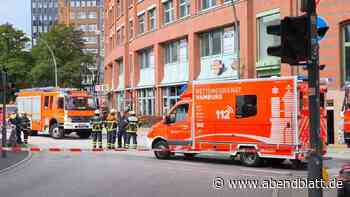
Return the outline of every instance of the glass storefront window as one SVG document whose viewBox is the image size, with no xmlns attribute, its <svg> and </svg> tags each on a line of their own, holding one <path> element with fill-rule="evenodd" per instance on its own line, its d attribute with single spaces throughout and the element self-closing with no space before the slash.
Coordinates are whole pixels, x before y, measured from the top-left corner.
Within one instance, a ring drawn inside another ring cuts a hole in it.
<svg viewBox="0 0 350 197">
<path fill-rule="evenodd" d="M 154 89 L 150 88 L 146 88 L 148 89 L 142 89 L 138 90 L 139 98 L 139 104 L 140 114 L 143 115 L 155 115 L 155 104 Z"/>
</svg>

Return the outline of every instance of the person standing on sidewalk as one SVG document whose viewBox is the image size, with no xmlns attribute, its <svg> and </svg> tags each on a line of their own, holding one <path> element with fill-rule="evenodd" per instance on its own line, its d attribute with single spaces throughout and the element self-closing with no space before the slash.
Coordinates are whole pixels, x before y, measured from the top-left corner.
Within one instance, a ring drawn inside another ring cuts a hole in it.
<svg viewBox="0 0 350 197">
<path fill-rule="evenodd" d="M 102 132 L 103 126 L 102 115 L 101 117 L 100 112 L 97 108 L 97 110 L 95 110 L 95 115 L 92 120 L 91 122 L 92 126 L 92 133 L 93 149 L 96 149 L 97 142 L 99 148 L 102 149 Z"/>
<path fill-rule="evenodd" d="M 123 146 L 123 140 L 124 142 L 124 147 L 126 147 L 126 130 L 128 125 L 128 121 L 127 112 L 122 112 L 122 114 L 119 120 L 118 127 L 118 148 L 122 148 Z"/>
<path fill-rule="evenodd" d="M 107 118 L 106 122 L 107 132 L 107 149 L 115 149 L 116 135 L 117 126 L 116 111 L 113 109 L 111 109 L 110 113 Z"/>
<path fill-rule="evenodd" d="M 11 123 L 12 127 L 11 133 L 10 136 L 10 146 L 15 146 L 17 144 L 22 144 L 21 136 L 20 123 L 20 118 L 16 109 L 15 111 L 12 115 L 11 113 L 9 121 Z"/>
<path fill-rule="evenodd" d="M 126 146 L 128 149 L 130 145 L 130 148 L 137 148 L 137 131 L 139 123 L 138 119 L 134 111 L 130 111 L 129 113 L 128 122 L 129 122 L 127 132 L 127 142 Z M 133 147 L 131 147 L 130 143 L 131 139 L 132 137 L 133 143 Z"/>
<path fill-rule="evenodd" d="M 28 138 L 30 130 L 30 124 L 31 124 L 26 112 L 21 112 L 20 123 L 20 129 L 22 133 L 23 131 L 24 140 L 24 144 L 28 144 Z"/>
</svg>

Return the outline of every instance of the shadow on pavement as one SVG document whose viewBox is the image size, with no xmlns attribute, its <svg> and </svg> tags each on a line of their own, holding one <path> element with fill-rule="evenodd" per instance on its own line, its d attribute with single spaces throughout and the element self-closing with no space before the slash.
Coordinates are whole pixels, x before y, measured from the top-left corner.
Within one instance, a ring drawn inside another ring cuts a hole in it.
<svg viewBox="0 0 350 197">
<path fill-rule="evenodd" d="M 6 158 L 2 158 L 0 152 L 0 171 L 5 169 L 23 160 L 27 157 L 29 153 L 27 152 L 22 151 L 20 152 L 6 152 L 7 156 Z"/>
<path fill-rule="evenodd" d="M 187 162 L 191 162 L 206 163 L 220 165 L 234 165 L 243 166 L 239 160 L 228 157 L 223 158 L 223 157 L 220 158 L 212 156 L 200 156 L 192 157 L 179 156 L 177 155 L 176 157 L 172 157 L 172 160 L 175 160 Z M 291 162 L 287 160 L 282 163 L 278 164 L 271 164 L 266 162 L 262 164 L 258 167 L 268 169 L 273 169 L 290 170 L 303 171 L 307 170 L 307 165 L 305 164 L 302 165 L 297 168 L 293 166 Z"/>
</svg>

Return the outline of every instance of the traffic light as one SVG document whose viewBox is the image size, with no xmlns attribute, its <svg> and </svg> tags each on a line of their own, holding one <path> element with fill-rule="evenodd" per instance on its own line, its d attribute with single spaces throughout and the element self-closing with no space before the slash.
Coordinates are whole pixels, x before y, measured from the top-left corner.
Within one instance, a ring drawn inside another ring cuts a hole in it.
<svg viewBox="0 0 350 197">
<path fill-rule="evenodd" d="M 267 27 L 267 33 L 272 35 L 276 35 L 281 37 L 281 46 L 272 46 L 267 48 L 267 55 L 280 57 L 282 63 L 287 63 L 292 65 L 297 64 L 302 61 L 306 61 L 308 56 L 308 45 L 309 39 L 308 41 L 307 15 L 291 17 L 286 17 L 282 19 L 280 25 L 272 25 Z"/>
</svg>

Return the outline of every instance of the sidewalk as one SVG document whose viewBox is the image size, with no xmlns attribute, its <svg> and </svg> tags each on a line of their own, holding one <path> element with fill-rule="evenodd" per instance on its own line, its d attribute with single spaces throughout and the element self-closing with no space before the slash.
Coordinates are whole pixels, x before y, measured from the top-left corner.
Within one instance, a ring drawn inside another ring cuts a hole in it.
<svg viewBox="0 0 350 197">
<path fill-rule="evenodd" d="M 2 158 L 2 154 L 0 151 L 0 173 L 4 170 L 5 170 L 18 163 L 22 161 L 28 157 L 29 153 L 30 152 L 22 152 L 24 151 L 18 152 L 13 152 L 10 151 L 6 152 L 6 158 Z M 1 142 L 1 137 L 0 140 Z"/>
<path fill-rule="evenodd" d="M 328 145 L 327 150 L 327 152 L 325 156 L 328 157 L 340 159 L 346 159 L 350 161 L 350 148 L 349 148 L 344 144 L 337 144 L 333 145 Z"/>
</svg>

